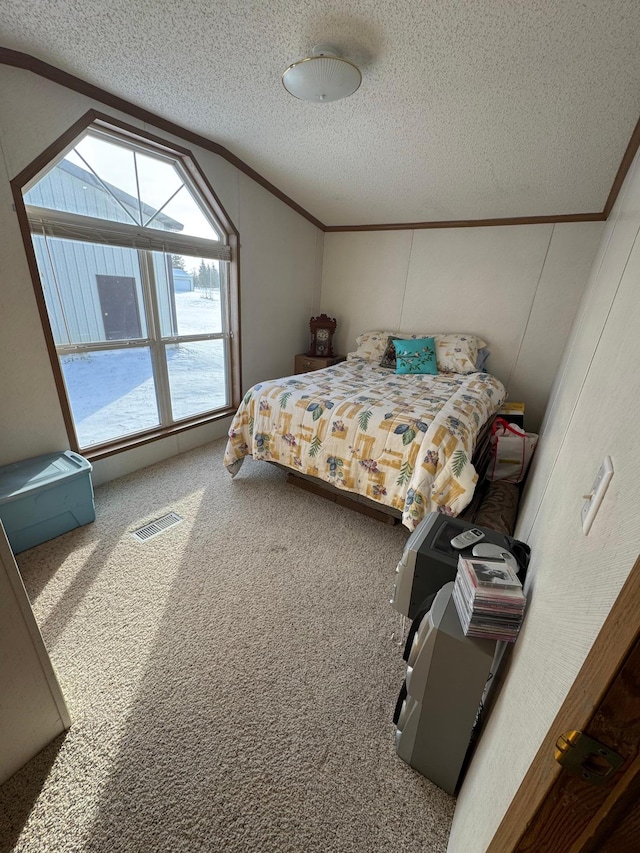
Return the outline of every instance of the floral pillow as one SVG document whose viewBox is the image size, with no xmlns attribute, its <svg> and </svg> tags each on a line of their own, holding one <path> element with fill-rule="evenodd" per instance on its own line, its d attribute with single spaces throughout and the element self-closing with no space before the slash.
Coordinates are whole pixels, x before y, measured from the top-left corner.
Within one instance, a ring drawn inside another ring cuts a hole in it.
<svg viewBox="0 0 640 853">
<path fill-rule="evenodd" d="M 465 374 L 477 372 L 478 351 L 488 345 L 481 339 L 471 334 L 451 334 L 435 335 L 437 360 L 440 372 L 447 372 Z"/>
<path fill-rule="evenodd" d="M 436 351 L 435 342 L 433 337 L 410 339 L 395 339 L 396 363 L 396 374 L 438 374 L 438 369 L 436 358 Z"/>
<path fill-rule="evenodd" d="M 358 359 L 362 359 L 369 361 L 379 362 L 385 348 L 388 337 L 394 333 L 387 331 L 365 331 L 356 338 L 357 349 L 353 352 L 347 354 L 347 360 Z"/>
<path fill-rule="evenodd" d="M 360 359 L 377 363 L 390 369 L 396 369 L 395 349 L 392 341 L 433 337 L 435 343 L 438 372 L 465 374 L 478 371 L 478 351 L 487 346 L 484 340 L 472 334 L 460 333 L 433 334 L 427 333 L 412 334 L 399 332 L 374 330 L 361 333 L 356 339 L 357 349 L 347 355 L 347 360 Z"/>
</svg>

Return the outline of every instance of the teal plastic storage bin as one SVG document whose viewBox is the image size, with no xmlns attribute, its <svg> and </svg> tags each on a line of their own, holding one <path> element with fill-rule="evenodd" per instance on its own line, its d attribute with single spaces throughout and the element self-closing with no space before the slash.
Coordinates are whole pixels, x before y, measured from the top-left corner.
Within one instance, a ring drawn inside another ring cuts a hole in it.
<svg viewBox="0 0 640 853">
<path fill-rule="evenodd" d="M 91 477 L 92 466 L 86 459 L 70 450 L 41 456 L 0 467 L 0 516 L 14 553 L 18 553 L 95 520 L 95 510 Z"/>
</svg>

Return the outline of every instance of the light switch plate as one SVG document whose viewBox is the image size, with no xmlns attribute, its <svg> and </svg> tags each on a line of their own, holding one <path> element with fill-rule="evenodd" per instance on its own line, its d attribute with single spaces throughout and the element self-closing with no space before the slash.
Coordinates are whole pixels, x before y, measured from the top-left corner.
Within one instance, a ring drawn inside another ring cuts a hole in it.
<svg viewBox="0 0 640 853">
<path fill-rule="evenodd" d="M 606 456 L 599 470 L 593 485 L 590 496 L 584 502 L 581 513 L 583 532 L 586 536 L 590 529 L 614 472 L 611 457 Z"/>
</svg>

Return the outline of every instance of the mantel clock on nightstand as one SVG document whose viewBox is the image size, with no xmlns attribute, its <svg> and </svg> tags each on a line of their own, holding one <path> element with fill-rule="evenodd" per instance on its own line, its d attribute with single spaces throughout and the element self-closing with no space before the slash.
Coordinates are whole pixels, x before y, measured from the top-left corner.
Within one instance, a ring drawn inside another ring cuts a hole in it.
<svg viewBox="0 0 640 853">
<path fill-rule="evenodd" d="M 333 365 L 345 360 L 345 356 L 333 355 L 332 338 L 337 325 L 336 320 L 323 313 L 317 317 L 312 317 L 310 321 L 311 341 L 309 353 L 296 355 L 295 360 L 295 373 L 298 374 L 322 369 Z"/>
<path fill-rule="evenodd" d="M 310 349 L 308 355 L 314 357 L 333 357 L 332 337 L 335 332 L 337 323 L 336 320 L 323 313 L 317 317 L 312 317 L 310 321 L 311 339 Z"/>
</svg>

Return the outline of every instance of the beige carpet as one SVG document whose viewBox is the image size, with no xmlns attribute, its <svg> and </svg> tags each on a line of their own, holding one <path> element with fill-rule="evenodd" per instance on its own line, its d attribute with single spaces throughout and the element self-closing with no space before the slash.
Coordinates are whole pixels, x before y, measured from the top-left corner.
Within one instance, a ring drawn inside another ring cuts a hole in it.
<svg viewBox="0 0 640 853">
<path fill-rule="evenodd" d="M 222 440 L 96 489 L 97 522 L 17 556 L 19 566 L 74 719 L 73 728 L 0 788 L 0 849 L 39 853 L 143 851 L 411 851 L 444 852 L 455 801 L 400 760 L 394 752 L 391 718 L 403 675 L 401 651 L 389 638 L 398 622 L 388 600 L 396 564 L 407 536 L 403 527 L 393 528 L 286 485 L 282 471 L 248 459 L 234 482 L 222 467 Z M 130 531 L 172 509 L 184 517 L 183 523 L 144 544 L 133 541 Z"/>
</svg>

